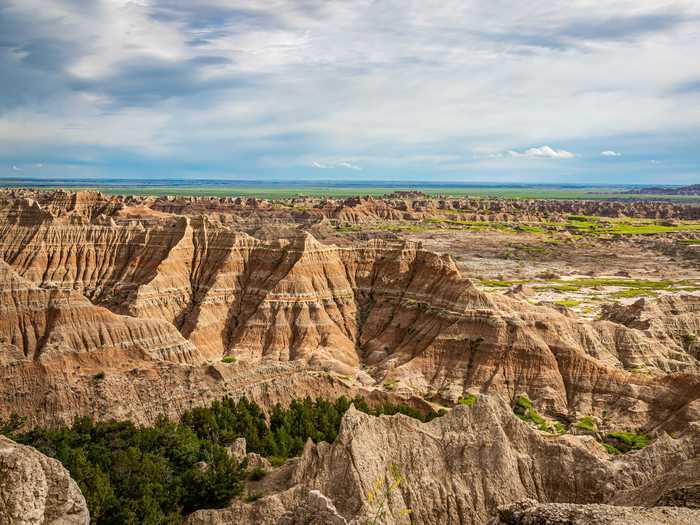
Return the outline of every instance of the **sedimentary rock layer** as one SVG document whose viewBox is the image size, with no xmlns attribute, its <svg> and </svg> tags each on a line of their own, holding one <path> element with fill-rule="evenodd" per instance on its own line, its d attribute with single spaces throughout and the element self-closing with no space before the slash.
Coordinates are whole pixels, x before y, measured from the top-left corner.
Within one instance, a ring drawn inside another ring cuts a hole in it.
<svg viewBox="0 0 700 525">
<path fill-rule="evenodd" d="M 53 409 L 63 417 L 84 409 L 69 388 L 81 389 L 88 405 L 95 396 L 96 386 L 85 381 L 87 371 L 121 378 L 129 370 L 150 370 L 180 393 L 183 377 L 205 378 L 207 362 L 218 363 L 224 355 L 237 359 L 237 367 L 292 361 L 305 370 L 332 371 L 368 388 L 389 389 L 401 395 L 418 395 L 443 403 L 454 403 L 469 390 L 498 391 L 512 398 L 525 391 L 543 412 L 573 420 L 583 415 L 608 415 L 635 426 L 679 425 L 692 416 L 692 403 L 700 394 L 697 355 L 683 337 L 696 333 L 700 316 L 691 302 L 658 303 L 653 327 L 622 313 L 608 315 L 608 320 L 587 323 L 545 306 L 534 306 L 521 299 L 483 293 L 461 274 L 449 256 L 432 253 L 409 241 L 377 239 L 347 247 L 321 244 L 306 231 L 270 241 L 256 239 L 210 216 L 173 216 L 125 219 L 118 215 L 135 202 L 129 201 L 109 218 L 102 213 L 113 199 L 93 194 L 73 198 L 60 194 L 39 202 L 20 197 L 6 200 L 1 208 L 5 218 L 0 227 L 0 256 L 7 264 L 2 273 L 4 301 L 7 305 L 3 360 L 7 363 L 25 359 L 21 372 L 3 371 L 9 382 L 2 395 L 22 407 L 41 404 L 34 396 L 58 397 Z M 58 386 L 57 372 L 80 378 L 72 388 Z M 129 401 L 147 403 L 149 413 L 154 412 L 152 396 L 139 391 Z M 48 371 L 44 387 L 32 367 L 42 365 Z M 45 359 L 59 357 L 65 364 L 48 367 Z M 177 361 L 193 368 L 182 370 L 162 361 Z M 211 392 L 230 392 L 230 387 L 212 387 Z M 641 368 L 648 374 L 629 374 Z M 116 402 L 105 413 L 114 413 Z"/>
</svg>

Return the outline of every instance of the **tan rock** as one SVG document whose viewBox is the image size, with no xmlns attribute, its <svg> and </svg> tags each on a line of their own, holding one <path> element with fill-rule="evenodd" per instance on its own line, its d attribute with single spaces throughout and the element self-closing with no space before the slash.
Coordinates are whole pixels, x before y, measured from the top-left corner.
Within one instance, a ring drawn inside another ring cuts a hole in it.
<svg viewBox="0 0 700 525">
<path fill-rule="evenodd" d="M 561 503 L 538 503 L 532 500 L 527 500 L 498 508 L 498 517 L 491 521 L 489 525 L 562 525 L 566 524 L 587 525 L 627 525 L 633 523 L 639 525 L 692 525 L 700 522 L 700 511 L 674 507 L 658 507 L 654 508 L 634 507 L 623 507 L 595 504 L 581 505 Z"/>
<path fill-rule="evenodd" d="M 598 444 L 592 449 L 587 440 L 572 436 L 555 437 L 536 430 L 516 417 L 509 406 L 494 396 L 480 396 L 472 407 L 458 406 L 448 414 L 425 424 L 401 415 L 372 417 L 351 408 L 343 418 L 340 434 L 334 444 L 307 444 L 301 457 L 265 477 L 260 486 L 262 498 L 252 504 L 237 502 L 227 509 L 196 512 L 189 519 L 189 524 L 254 523 L 263 525 L 280 523 L 283 517 L 303 506 L 310 490 L 317 490 L 331 500 L 339 516 L 362 523 L 376 514 L 376 501 L 386 496 L 386 512 L 384 523 L 440 524 L 445 523 L 482 524 L 487 522 L 499 506 L 529 498 L 545 502 L 564 501 L 578 504 L 605 503 L 625 489 L 628 502 L 638 488 L 656 484 L 662 477 L 681 470 L 690 472 L 700 448 L 700 433 L 696 426 L 680 439 L 660 439 L 645 449 L 619 457 L 610 457 Z M 654 504 L 663 487 L 656 485 L 656 492 L 645 504 Z M 695 516 L 681 511 L 682 516 Z"/>
<path fill-rule="evenodd" d="M 85 500 L 76 484 L 62 465 L 56 460 L 47 457 L 30 447 L 17 444 L 0 435 L 0 525 L 86 525 L 91 522 Z"/>
</svg>

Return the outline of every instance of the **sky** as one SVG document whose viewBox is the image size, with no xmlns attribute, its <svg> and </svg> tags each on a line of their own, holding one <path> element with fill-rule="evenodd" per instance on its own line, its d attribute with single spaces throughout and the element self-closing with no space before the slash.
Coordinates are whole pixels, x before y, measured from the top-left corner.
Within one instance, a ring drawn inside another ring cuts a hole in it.
<svg viewBox="0 0 700 525">
<path fill-rule="evenodd" d="M 0 177 L 26 178 L 49 177 L 219 178 L 271 180 L 357 180 L 600 183 L 700 183 L 700 1 L 696 0 L 462 0 L 317 0 L 137 0 L 0 0 Z"/>
</svg>

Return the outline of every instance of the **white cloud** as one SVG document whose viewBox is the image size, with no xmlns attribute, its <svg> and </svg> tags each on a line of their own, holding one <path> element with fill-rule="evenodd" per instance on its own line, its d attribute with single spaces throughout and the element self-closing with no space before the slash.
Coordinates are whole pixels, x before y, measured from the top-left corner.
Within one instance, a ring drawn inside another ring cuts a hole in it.
<svg viewBox="0 0 700 525">
<path fill-rule="evenodd" d="M 601 152 L 600 153 L 601 156 L 610 157 L 619 157 L 623 155 L 619 152 L 618 152 L 611 150 L 606 150 Z"/>
<path fill-rule="evenodd" d="M 346 161 L 332 162 L 324 162 L 312 161 L 311 166 L 320 169 L 327 169 L 344 168 L 359 171 L 363 169 L 359 166 Z"/>
<path fill-rule="evenodd" d="M 565 150 L 557 149 L 545 145 L 545 146 L 529 148 L 523 152 L 514 151 L 509 149 L 508 154 L 513 157 L 549 158 L 563 158 L 568 159 L 576 157 L 576 154 Z"/>
<path fill-rule="evenodd" d="M 22 171 L 24 170 L 15 165 L 13 165 L 12 168 L 13 171 Z"/>
</svg>

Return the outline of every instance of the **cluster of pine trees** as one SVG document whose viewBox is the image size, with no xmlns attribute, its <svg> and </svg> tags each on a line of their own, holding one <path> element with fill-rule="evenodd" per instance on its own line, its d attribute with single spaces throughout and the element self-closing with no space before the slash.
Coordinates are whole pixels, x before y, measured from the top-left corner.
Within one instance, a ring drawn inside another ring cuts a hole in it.
<svg viewBox="0 0 700 525">
<path fill-rule="evenodd" d="M 376 408 L 370 408 L 363 398 L 350 399 L 341 397 L 334 401 L 304 399 L 293 401 L 287 409 L 276 404 L 267 418 L 259 406 L 244 397 L 239 400 L 224 398 L 208 407 L 196 408 L 184 413 L 178 423 L 160 417 L 152 426 L 138 427 L 130 422 L 96 422 L 89 418 L 77 418 L 72 426 L 53 429 L 39 428 L 21 433 L 21 420 L 15 417 L 0 423 L 0 432 L 20 443 L 30 445 L 61 462 L 78 484 L 87 501 L 93 523 L 101 525 L 124 524 L 145 524 L 154 525 L 180 523 L 185 515 L 202 508 L 215 508 L 227 505 L 232 498 L 242 493 L 246 467 L 231 458 L 226 447 L 241 436 L 247 440 L 247 452 L 256 452 L 278 464 L 289 458 L 300 454 L 307 440 L 333 442 L 337 436 L 342 416 L 352 403 L 360 410 L 373 415 L 401 413 L 426 421 L 441 414 L 434 412 L 424 415 L 409 406 L 389 404 Z"/>
</svg>

